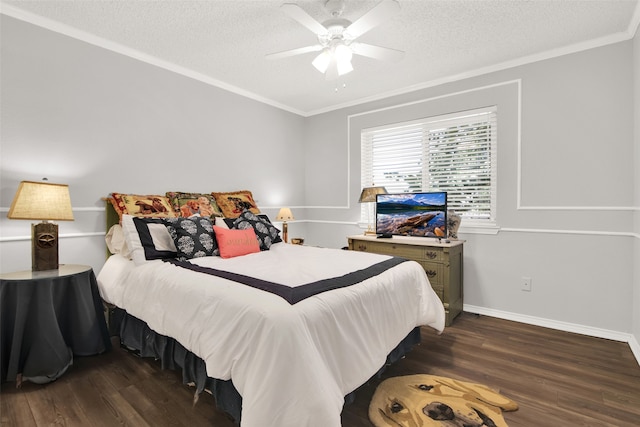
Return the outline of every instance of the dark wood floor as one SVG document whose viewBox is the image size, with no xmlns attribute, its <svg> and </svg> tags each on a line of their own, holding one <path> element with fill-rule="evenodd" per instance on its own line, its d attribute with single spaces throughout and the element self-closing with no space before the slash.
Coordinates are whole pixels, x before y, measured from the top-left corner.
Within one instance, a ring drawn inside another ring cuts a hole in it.
<svg viewBox="0 0 640 427">
<path fill-rule="evenodd" d="M 429 373 L 487 385 L 516 401 L 520 407 L 517 411 L 503 414 L 509 426 L 640 426 L 640 368 L 627 344 L 558 331 L 482 316 L 464 313 L 440 336 L 428 328 L 424 328 L 422 343 L 384 373 L 383 378 L 418 373 Z M 199 426 L 230 427 L 234 425 L 226 416 L 215 409 L 212 396 L 205 395 L 192 407 L 193 389 L 181 384 L 181 377 L 177 372 L 161 370 L 157 361 L 139 359 L 116 347 L 109 354 L 76 359 L 68 372 L 56 381 L 45 386 L 26 383 L 18 390 L 13 382 L 2 384 L 0 412 L 2 426 L 113 426 L 118 425 L 141 426 Z M 371 426 L 367 418 L 368 402 L 380 380 L 373 380 L 358 391 L 355 402 L 343 410 L 343 425 L 348 427 Z"/>
</svg>

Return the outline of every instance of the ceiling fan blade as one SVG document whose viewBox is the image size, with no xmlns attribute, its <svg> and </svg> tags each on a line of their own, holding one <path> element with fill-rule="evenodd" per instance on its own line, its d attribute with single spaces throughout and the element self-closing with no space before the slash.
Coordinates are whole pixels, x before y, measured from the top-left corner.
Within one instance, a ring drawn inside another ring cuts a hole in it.
<svg viewBox="0 0 640 427">
<path fill-rule="evenodd" d="M 316 52 L 322 50 L 323 48 L 320 44 L 283 51 L 269 54 L 265 55 L 265 59 L 280 59 L 311 52 Z"/>
<path fill-rule="evenodd" d="M 382 0 L 381 2 L 355 22 L 347 27 L 345 31 L 349 36 L 352 39 L 359 37 L 374 27 L 389 19 L 393 15 L 400 11 L 400 4 L 395 0 Z"/>
<path fill-rule="evenodd" d="M 401 60 L 404 56 L 404 51 L 363 43 L 359 43 L 353 42 L 350 46 L 354 54 L 368 57 L 380 60 L 393 61 L 397 61 Z"/>
<path fill-rule="evenodd" d="M 384 0 L 377 5 L 360 18 L 347 27 L 345 31 L 352 40 L 360 36 L 389 18 L 400 10 L 400 4 L 395 0 Z"/>
<path fill-rule="evenodd" d="M 292 18 L 315 33 L 319 35 L 325 35 L 328 31 L 324 26 L 309 15 L 309 14 L 296 4 L 292 3 L 285 3 L 281 5 L 281 9 L 286 13 Z"/>
</svg>

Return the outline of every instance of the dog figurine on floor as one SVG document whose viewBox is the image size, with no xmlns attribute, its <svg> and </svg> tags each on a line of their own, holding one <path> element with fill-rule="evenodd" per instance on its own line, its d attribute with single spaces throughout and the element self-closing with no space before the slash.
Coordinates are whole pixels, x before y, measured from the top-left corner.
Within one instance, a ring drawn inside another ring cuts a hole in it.
<svg viewBox="0 0 640 427">
<path fill-rule="evenodd" d="M 456 380 L 439 376 L 419 374 L 389 378 L 380 384 L 373 395 L 369 408 L 369 418 L 376 427 L 437 427 L 507 427 L 501 411 L 514 411 L 519 407 L 516 403 L 484 385 Z"/>
</svg>

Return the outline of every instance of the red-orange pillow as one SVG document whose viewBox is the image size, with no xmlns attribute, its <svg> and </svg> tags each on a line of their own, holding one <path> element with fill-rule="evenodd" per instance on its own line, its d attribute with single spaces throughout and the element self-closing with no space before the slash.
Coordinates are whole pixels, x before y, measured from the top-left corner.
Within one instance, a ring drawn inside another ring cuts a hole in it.
<svg viewBox="0 0 640 427">
<path fill-rule="evenodd" d="M 257 252 L 260 252 L 260 246 L 257 237 L 253 228 L 243 229 L 229 229 L 217 226 L 213 226 L 214 231 L 221 258 L 229 258 Z"/>
</svg>

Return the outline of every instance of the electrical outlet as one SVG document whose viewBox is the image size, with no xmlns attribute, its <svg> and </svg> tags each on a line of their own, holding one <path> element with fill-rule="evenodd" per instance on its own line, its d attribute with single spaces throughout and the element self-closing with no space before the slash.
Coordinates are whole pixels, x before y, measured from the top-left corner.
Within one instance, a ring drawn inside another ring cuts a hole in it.
<svg viewBox="0 0 640 427">
<path fill-rule="evenodd" d="M 522 291 L 526 291 L 530 292 L 531 291 L 532 283 L 532 279 L 529 277 L 522 277 L 521 288 Z"/>
</svg>

